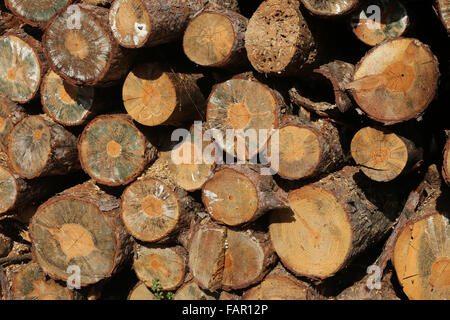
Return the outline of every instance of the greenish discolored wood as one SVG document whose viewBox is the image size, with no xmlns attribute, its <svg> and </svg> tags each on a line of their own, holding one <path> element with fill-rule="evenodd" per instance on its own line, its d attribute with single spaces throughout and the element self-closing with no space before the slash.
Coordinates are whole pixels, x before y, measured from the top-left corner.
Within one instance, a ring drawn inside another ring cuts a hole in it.
<svg viewBox="0 0 450 320">
<path fill-rule="evenodd" d="M 126 50 L 118 45 L 114 39 L 110 30 L 107 26 L 108 12 L 107 8 L 81 4 L 76 4 L 65 10 L 52 20 L 46 29 L 42 42 L 46 57 L 52 69 L 59 75 L 71 84 L 78 85 L 96 86 L 105 87 L 113 85 L 122 79 L 129 70 L 133 57 L 133 53 Z M 79 19 L 73 21 L 74 11 Z"/>
<path fill-rule="evenodd" d="M 30 235 L 34 260 L 38 263 L 45 273 L 53 278 L 66 281 L 74 273 L 67 270 L 70 265 L 79 267 L 81 276 L 80 285 L 84 286 L 98 282 L 117 272 L 123 263 L 129 259 L 132 248 L 131 238 L 126 232 L 121 221 L 119 213 L 119 204 L 116 198 L 107 194 L 98 188 L 94 182 L 91 180 L 85 183 L 66 190 L 49 200 L 39 207 L 30 224 Z"/>
<path fill-rule="evenodd" d="M 47 277 L 38 264 L 34 262 L 31 262 L 19 269 L 18 273 L 15 273 L 12 282 L 12 292 L 13 300 L 74 300 L 74 293 L 68 288 Z"/>
<path fill-rule="evenodd" d="M 359 0 L 301 0 L 302 4 L 314 15 L 323 16 L 338 16 L 346 14 L 357 7 Z"/>
<path fill-rule="evenodd" d="M 25 118 L 16 125 L 11 131 L 7 139 L 6 152 L 10 160 L 11 167 L 20 177 L 28 179 L 45 176 L 56 175 L 62 175 L 79 169 L 80 168 L 76 146 L 76 137 L 71 133 L 44 115 L 34 115 Z"/>
<path fill-rule="evenodd" d="M 44 77 L 41 87 L 41 100 L 44 112 L 55 121 L 66 126 L 73 126 L 82 124 L 94 114 L 98 100 L 96 97 L 96 91 L 94 87 L 85 87 L 70 85 L 54 72 L 51 69 Z"/>
<path fill-rule="evenodd" d="M 140 175 L 148 164 L 156 157 L 156 150 L 134 124 L 129 116 L 119 114 L 98 116 L 86 126 L 79 140 L 78 147 L 81 165 L 85 171 L 94 179 L 102 184 L 114 186 L 128 184 Z"/>
<path fill-rule="evenodd" d="M 38 26 L 44 28 L 50 19 L 56 15 L 62 10 L 68 6 L 74 1 L 71 0 L 5 0 L 5 3 L 9 10 L 10 10 L 17 16 L 26 23 L 34 26 Z"/>
<path fill-rule="evenodd" d="M 9 133 L 15 125 L 27 116 L 26 110 L 8 98 L 0 96 L 0 150 L 5 150 L 6 144 L 6 138 Z"/>
<path fill-rule="evenodd" d="M 12 100 L 21 103 L 25 103 L 30 101 L 35 98 L 39 90 L 41 80 L 47 69 L 47 63 L 42 51 L 41 44 L 36 40 L 22 31 L 12 31 L 0 37 L 0 95 L 6 96 Z"/>
</svg>

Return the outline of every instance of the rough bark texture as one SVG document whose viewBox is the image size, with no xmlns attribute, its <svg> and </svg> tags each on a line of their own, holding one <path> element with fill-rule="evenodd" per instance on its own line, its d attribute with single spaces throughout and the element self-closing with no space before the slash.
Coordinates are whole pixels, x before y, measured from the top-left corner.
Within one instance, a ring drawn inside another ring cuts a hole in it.
<svg viewBox="0 0 450 320">
<path fill-rule="evenodd" d="M 76 137 L 60 125 L 54 122 L 45 115 L 28 116 L 21 121 L 12 129 L 7 138 L 6 147 L 6 152 L 9 158 L 11 166 L 18 175 L 22 178 L 30 179 L 38 177 L 57 175 L 63 175 L 80 169 L 76 147 Z"/>
<path fill-rule="evenodd" d="M 434 2 L 434 6 L 436 13 L 439 17 L 443 25 L 447 32 L 447 34 L 450 34 L 450 4 L 445 0 L 435 0 Z"/>
<path fill-rule="evenodd" d="M 30 235 L 34 260 L 38 263 L 45 273 L 56 279 L 66 281 L 71 275 L 67 268 L 72 265 L 79 266 L 81 273 L 81 286 L 92 284 L 109 277 L 118 271 L 121 266 L 129 259 L 132 249 L 132 239 L 126 231 L 120 218 L 119 203 L 116 198 L 105 193 L 91 180 L 85 183 L 66 190 L 41 205 L 32 220 L 30 226 Z"/>
<path fill-rule="evenodd" d="M 382 278 L 380 282 L 374 283 L 373 282 L 370 275 L 365 277 L 361 280 L 355 284 L 341 292 L 336 298 L 338 300 L 400 300 L 396 293 L 392 284 L 391 279 L 393 275 L 392 272 L 387 274 Z"/>
<path fill-rule="evenodd" d="M 128 73 L 134 53 L 128 51 L 117 44 L 108 25 L 108 10 L 101 7 L 77 4 L 62 13 L 51 20 L 43 37 L 43 45 L 46 57 L 52 69 L 59 75 L 70 83 L 76 85 L 98 86 L 103 87 L 110 86 L 121 80 Z M 74 10 L 79 18 L 74 20 Z"/>
</svg>

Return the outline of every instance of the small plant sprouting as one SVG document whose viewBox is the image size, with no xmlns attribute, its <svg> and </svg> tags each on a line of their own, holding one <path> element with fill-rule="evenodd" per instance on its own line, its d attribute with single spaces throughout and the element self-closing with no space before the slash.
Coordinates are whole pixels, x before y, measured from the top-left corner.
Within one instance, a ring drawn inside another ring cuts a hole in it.
<svg viewBox="0 0 450 320">
<path fill-rule="evenodd" d="M 160 283 L 159 279 L 154 279 L 153 278 L 152 283 L 153 284 L 151 290 L 156 300 L 172 300 L 174 294 L 172 293 L 174 292 L 166 292 L 162 291 L 162 286 Z"/>
</svg>

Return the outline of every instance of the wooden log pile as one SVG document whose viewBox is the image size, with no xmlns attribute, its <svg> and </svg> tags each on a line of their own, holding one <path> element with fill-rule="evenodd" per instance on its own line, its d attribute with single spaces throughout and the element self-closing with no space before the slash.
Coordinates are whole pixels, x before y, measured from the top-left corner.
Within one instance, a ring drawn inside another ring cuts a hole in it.
<svg viewBox="0 0 450 320">
<path fill-rule="evenodd" d="M 450 299 L 450 124 L 448 120 L 450 95 L 450 1 L 344 0 L 86 0 L 74 1 L 0 0 L 0 298 L 5 300 L 50 299 L 209 300 Z"/>
</svg>

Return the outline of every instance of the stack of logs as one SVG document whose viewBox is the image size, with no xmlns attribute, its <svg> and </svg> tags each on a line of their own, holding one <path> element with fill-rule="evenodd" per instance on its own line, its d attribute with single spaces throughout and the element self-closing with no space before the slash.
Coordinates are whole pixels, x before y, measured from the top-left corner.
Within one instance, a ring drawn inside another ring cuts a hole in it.
<svg viewBox="0 0 450 320">
<path fill-rule="evenodd" d="M 3 299 L 94 299 L 110 297 L 140 299 L 450 299 L 450 189 L 450 132 L 446 117 L 450 87 L 448 36 L 450 32 L 450 1 L 344 0 L 266 0 L 262 1 L 232 0 L 1 0 L 0 5 L 0 289 Z M 239 149 L 215 136 L 210 146 L 192 137 L 212 131 L 226 135 L 232 128 L 246 155 L 237 159 Z M 119 276 L 129 276 L 127 292 L 110 292 Z M 254 129 L 278 134 L 259 138 L 256 146 L 245 139 Z M 184 129 L 185 135 L 172 140 L 174 129 Z M 178 164 L 173 154 L 189 160 Z M 233 162 L 221 163 L 222 154 Z M 73 289 L 74 274 L 80 287 Z M 265 163 L 261 154 L 269 149 Z"/>
</svg>

